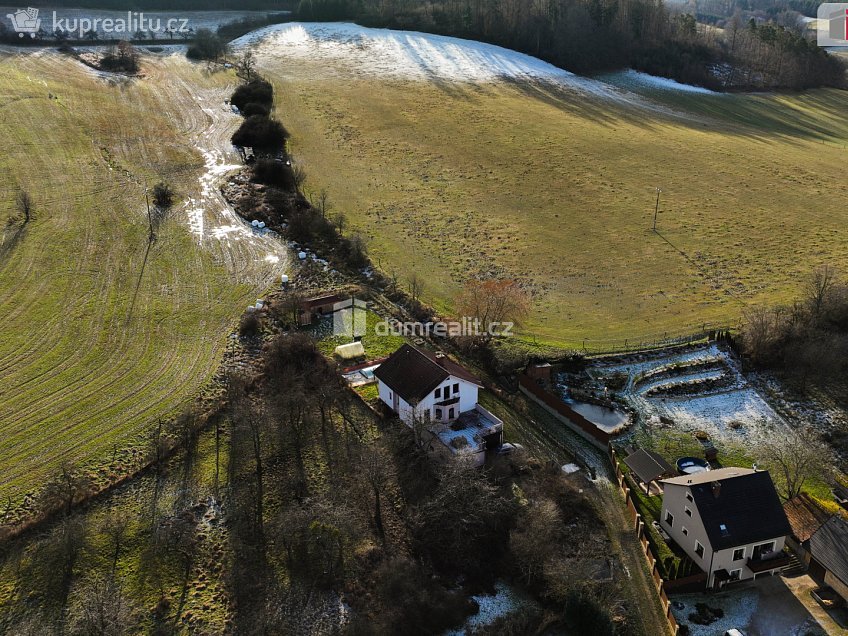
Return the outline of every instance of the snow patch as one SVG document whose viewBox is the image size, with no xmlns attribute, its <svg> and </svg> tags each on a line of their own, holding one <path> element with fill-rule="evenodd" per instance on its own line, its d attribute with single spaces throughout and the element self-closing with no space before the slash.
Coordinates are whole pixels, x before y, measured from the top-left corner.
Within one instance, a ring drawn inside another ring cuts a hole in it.
<svg viewBox="0 0 848 636">
<path fill-rule="evenodd" d="M 599 79 L 612 85 L 631 90 L 636 90 L 643 88 L 699 94 L 722 95 L 722 94 L 703 87 L 681 83 L 674 80 L 652 75 L 631 69 L 603 75 Z"/>
<path fill-rule="evenodd" d="M 295 74 L 303 71 L 291 61 L 326 62 L 308 76 L 313 79 L 346 79 L 357 76 L 379 77 L 404 80 L 486 83 L 501 81 L 547 82 L 579 92 L 652 110 L 667 110 L 635 94 L 601 81 L 580 77 L 534 57 L 490 44 L 450 37 L 414 32 L 367 28 L 349 23 L 288 23 L 267 26 L 235 40 L 230 44 L 235 50 L 252 46 L 261 60 L 285 60 L 289 63 L 276 66 L 283 73 Z"/>
</svg>

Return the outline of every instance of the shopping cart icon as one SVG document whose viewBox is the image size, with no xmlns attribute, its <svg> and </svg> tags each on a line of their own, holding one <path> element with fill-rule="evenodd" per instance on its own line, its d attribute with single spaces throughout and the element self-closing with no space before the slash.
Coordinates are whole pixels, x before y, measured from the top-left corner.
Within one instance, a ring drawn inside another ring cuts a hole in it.
<svg viewBox="0 0 848 636">
<path fill-rule="evenodd" d="M 41 21 L 38 17 L 39 11 L 37 8 L 28 8 L 26 9 L 21 9 L 12 14 L 7 14 L 7 18 L 11 20 L 14 31 L 18 33 L 19 37 L 23 38 L 25 34 L 29 34 L 31 38 L 35 38 L 40 28 Z"/>
</svg>

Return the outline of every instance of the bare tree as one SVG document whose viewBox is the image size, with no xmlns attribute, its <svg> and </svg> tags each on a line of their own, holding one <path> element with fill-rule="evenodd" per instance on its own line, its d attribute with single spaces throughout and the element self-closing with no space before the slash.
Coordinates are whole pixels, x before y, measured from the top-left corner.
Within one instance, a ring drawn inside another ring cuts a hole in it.
<svg viewBox="0 0 848 636">
<path fill-rule="evenodd" d="M 252 80 L 255 69 L 256 63 L 254 55 L 252 51 L 248 49 L 237 62 L 237 71 L 248 83 Z"/>
<path fill-rule="evenodd" d="M 123 546 L 126 539 L 129 527 L 129 517 L 123 514 L 118 514 L 114 511 L 110 510 L 103 522 L 101 530 L 108 540 L 108 551 L 112 562 L 111 570 L 113 577 L 116 573 L 118 564 Z"/>
<path fill-rule="evenodd" d="M 360 462 L 365 478 L 373 496 L 373 520 L 375 529 L 380 537 L 384 538 L 385 534 L 382 499 L 392 476 L 392 464 L 391 459 L 377 442 L 373 442 L 363 449 Z"/>
<path fill-rule="evenodd" d="M 563 524 L 559 510 L 555 502 L 547 498 L 540 498 L 527 508 L 519 518 L 515 529 L 511 530 L 510 539 L 511 548 L 515 556 L 524 581 L 529 585 L 536 583 L 543 575 L 547 564 L 557 554 L 561 541 Z"/>
<path fill-rule="evenodd" d="M 801 426 L 788 432 L 779 431 L 770 436 L 763 444 L 759 455 L 762 461 L 769 469 L 782 497 L 788 501 L 801 493 L 805 485 L 815 479 L 823 479 L 829 477 L 831 451 L 811 426 Z"/>
<path fill-rule="evenodd" d="M 91 481 L 89 477 L 75 469 L 69 462 L 65 461 L 61 464 L 59 475 L 46 485 L 43 495 L 48 507 L 60 507 L 66 516 L 71 514 L 72 508 L 77 499 L 85 495 L 91 486 Z"/>
<path fill-rule="evenodd" d="M 22 189 L 18 191 L 16 198 L 16 207 L 18 212 L 23 218 L 24 225 L 28 224 L 32 219 L 33 215 L 33 202 L 30 194 L 26 190 Z"/>
<path fill-rule="evenodd" d="M 818 319 L 826 306 L 830 296 L 834 288 L 836 281 L 833 269 L 829 265 L 824 265 L 813 273 L 806 285 L 806 297 L 807 303 L 814 318 Z"/>
<path fill-rule="evenodd" d="M 83 583 L 70 610 L 68 632 L 74 636 L 119 636 L 131 632 L 138 618 L 135 610 L 123 591 L 120 584 L 114 576 L 96 575 Z"/>
<path fill-rule="evenodd" d="M 456 300 L 457 309 L 463 316 L 477 320 L 484 333 L 479 335 L 491 336 L 502 332 L 509 323 L 518 324 L 529 314 L 530 306 L 529 297 L 516 281 L 492 279 L 488 280 L 470 279 Z"/>
<path fill-rule="evenodd" d="M 424 291 L 424 281 L 415 270 L 408 276 L 408 283 L 409 293 L 412 301 L 415 303 L 419 302 Z"/>
</svg>

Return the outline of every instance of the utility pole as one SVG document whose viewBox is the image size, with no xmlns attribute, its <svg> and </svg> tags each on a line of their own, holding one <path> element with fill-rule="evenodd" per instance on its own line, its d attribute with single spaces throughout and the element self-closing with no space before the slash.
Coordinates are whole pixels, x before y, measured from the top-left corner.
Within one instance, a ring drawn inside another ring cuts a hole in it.
<svg viewBox="0 0 848 636">
<path fill-rule="evenodd" d="M 658 186 L 656 189 L 656 201 L 655 212 L 653 220 L 653 231 L 656 232 L 657 230 L 657 221 L 660 198 L 662 191 Z"/>
<path fill-rule="evenodd" d="M 155 237 L 153 224 L 150 206 L 149 194 L 149 190 L 145 188 L 145 195 L 147 207 L 147 212 L 149 224 L 149 243 L 153 242 Z"/>
</svg>

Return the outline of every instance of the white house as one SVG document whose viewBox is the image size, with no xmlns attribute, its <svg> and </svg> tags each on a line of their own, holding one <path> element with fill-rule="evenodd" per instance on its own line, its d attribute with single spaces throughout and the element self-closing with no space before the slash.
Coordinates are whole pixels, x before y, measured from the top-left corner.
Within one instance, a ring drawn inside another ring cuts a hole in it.
<svg viewBox="0 0 848 636">
<path fill-rule="evenodd" d="M 761 575 L 777 573 L 788 564 L 789 558 L 783 551 L 786 537 L 792 531 L 768 472 L 729 467 L 662 480 L 664 492 L 660 526 L 708 576 L 707 586 L 717 588 L 734 581 L 753 579 Z"/>
<path fill-rule="evenodd" d="M 399 416 L 402 421 L 411 427 L 418 423 L 422 425 L 453 454 L 469 456 L 479 465 L 485 460 L 485 450 L 499 447 L 502 442 L 503 422 L 478 404 L 478 391 L 482 386 L 478 378 L 443 354 L 404 344 L 375 370 L 380 399 Z"/>
</svg>

